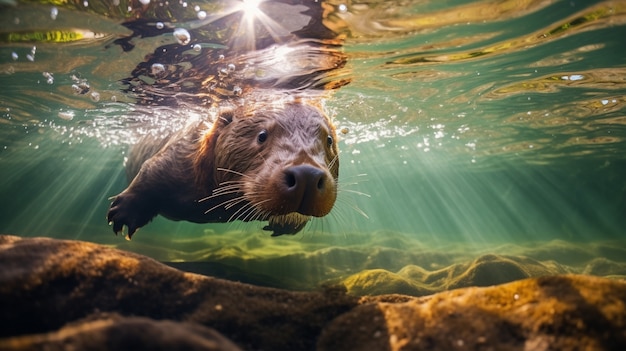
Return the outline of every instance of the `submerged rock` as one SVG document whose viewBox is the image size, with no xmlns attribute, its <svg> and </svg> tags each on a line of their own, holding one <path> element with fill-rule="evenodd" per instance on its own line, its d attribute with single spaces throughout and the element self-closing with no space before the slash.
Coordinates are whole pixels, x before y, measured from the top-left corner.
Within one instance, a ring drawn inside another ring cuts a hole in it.
<svg viewBox="0 0 626 351">
<path fill-rule="evenodd" d="M 56 350 L 120 350 L 139 349 L 157 351 L 161 350 L 166 351 L 179 349 L 190 350 L 209 350 L 236 351 L 241 349 L 213 329 L 192 323 L 163 320 L 156 320 L 143 317 L 125 317 L 115 314 L 96 316 L 71 323 L 54 332 L 42 334 L 22 336 L 0 341 L 1 347 L 16 350 L 31 350 L 35 349 Z"/>
<path fill-rule="evenodd" d="M 411 299 L 405 302 L 387 301 L 385 297 L 378 297 L 379 301 L 360 305 L 334 320 L 324 331 L 318 343 L 319 350 L 370 349 L 417 350 L 623 350 L 626 346 L 626 282 L 588 276 L 567 275 L 528 279 L 496 286 L 480 288 L 466 288 L 438 293 L 431 296 Z"/>
<path fill-rule="evenodd" d="M 582 275 L 562 275 L 528 279 L 490 287 L 473 287 L 447 291 L 424 297 L 393 295 L 363 297 L 349 296 L 341 287 L 315 292 L 297 292 L 252 286 L 179 271 L 146 257 L 86 242 L 0 236 L 0 350 L 44 349 L 182 349 L 231 350 L 238 349 L 309 350 L 373 350 L 526 349 L 533 350 L 562 349 L 626 350 L 626 282 Z M 384 283 L 384 274 L 377 277 Z"/>
</svg>

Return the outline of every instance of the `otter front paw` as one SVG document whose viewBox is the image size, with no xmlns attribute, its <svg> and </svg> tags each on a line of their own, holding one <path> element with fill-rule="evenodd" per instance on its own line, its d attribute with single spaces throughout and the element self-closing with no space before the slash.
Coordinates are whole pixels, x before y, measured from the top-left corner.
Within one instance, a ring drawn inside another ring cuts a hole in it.
<svg viewBox="0 0 626 351">
<path fill-rule="evenodd" d="M 156 216 L 157 212 L 154 207 L 154 203 L 141 198 L 141 197 L 129 192 L 124 192 L 114 197 L 106 218 L 116 234 L 123 232 L 124 225 L 128 228 L 127 239 L 131 239 L 134 233 L 141 227 L 147 224 L 150 220 Z"/>
<path fill-rule="evenodd" d="M 263 227 L 263 230 L 270 231 L 274 232 L 270 235 L 273 237 L 287 234 L 290 235 L 294 235 L 303 229 L 307 222 L 299 223 L 279 223 L 270 221 L 268 225 Z"/>
</svg>

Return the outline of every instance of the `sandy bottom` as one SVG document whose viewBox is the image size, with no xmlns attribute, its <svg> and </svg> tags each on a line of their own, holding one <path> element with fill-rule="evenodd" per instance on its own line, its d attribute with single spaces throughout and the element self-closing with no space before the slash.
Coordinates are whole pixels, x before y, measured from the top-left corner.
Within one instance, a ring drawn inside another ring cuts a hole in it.
<svg viewBox="0 0 626 351">
<path fill-rule="evenodd" d="M 465 262 L 457 262 L 454 253 L 414 252 L 381 246 L 379 252 L 355 255 L 356 249 L 323 248 L 295 255 L 310 263 L 308 269 L 285 267 L 294 282 L 299 271 L 310 284 L 324 280 L 328 283 L 314 291 L 297 291 L 252 285 L 181 271 L 142 255 L 87 242 L 0 235 L 0 350 L 361 350 L 626 350 L 626 281 L 622 280 L 623 264 L 617 261 L 621 248 L 605 244 L 583 248 L 558 242 L 526 249 L 535 257 L 507 254 L 484 253 Z M 240 258 L 234 262 L 246 262 L 252 271 L 267 274 L 266 270 L 290 263 L 278 255 L 272 258 Z M 571 268 L 611 277 L 606 278 L 585 274 L 566 274 Z M 421 297 L 397 294 L 403 292 L 418 295 L 444 289 L 451 289 Z M 361 293 L 376 294 L 387 291 L 395 293 L 370 296 L 357 296 Z M 224 254 L 224 263 L 238 256 Z M 354 271 L 357 260 L 364 269 Z M 591 253 L 604 253 L 601 260 Z M 314 272 L 312 261 L 322 273 Z M 522 280 L 498 284 L 514 278 Z M 402 246 L 401 237 L 395 244 Z"/>
</svg>

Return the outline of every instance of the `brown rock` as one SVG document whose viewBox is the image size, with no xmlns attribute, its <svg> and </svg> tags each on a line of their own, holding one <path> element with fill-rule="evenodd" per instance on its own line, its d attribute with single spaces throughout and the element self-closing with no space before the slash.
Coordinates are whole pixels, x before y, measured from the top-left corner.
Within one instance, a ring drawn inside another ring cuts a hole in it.
<svg viewBox="0 0 626 351">
<path fill-rule="evenodd" d="M 492 287 L 459 289 L 399 303 L 384 301 L 364 304 L 339 317 L 326 328 L 320 338 L 318 350 L 452 350 L 456 349 L 477 350 L 626 350 L 626 282 L 586 276 L 552 276 L 525 280 Z"/>
<path fill-rule="evenodd" d="M 297 292 L 252 286 L 179 271 L 149 258 L 100 245 L 76 241 L 0 236 L 0 350 L 55 349 L 213 349 L 320 350 L 559 350 L 563 349 L 626 350 L 626 282 L 581 275 L 561 275 L 527 279 L 491 287 L 457 289 L 419 298 L 402 295 L 386 295 L 360 298 L 346 295 L 344 288 L 330 288 L 323 292 Z M 489 284 L 489 276 L 498 264 L 524 277 L 527 271 L 518 270 L 519 260 L 494 257 L 479 258 L 466 275 L 455 275 L 469 282 Z M 438 277 L 428 278 L 429 272 L 415 267 L 400 271 L 395 278 L 425 277 L 427 281 L 438 281 Z M 397 288 L 422 289 L 397 280 L 389 280 Z M 383 287 L 386 274 L 378 274 L 376 286 Z"/>
<path fill-rule="evenodd" d="M 111 312 L 126 316 L 141 316 L 157 320 L 166 319 L 194 323 L 213 328 L 245 349 L 304 350 L 314 348 L 316 339 L 322 328 L 332 319 L 356 305 L 357 299 L 337 290 L 307 293 L 257 287 L 179 271 L 143 256 L 91 243 L 41 238 L 21 238 L 13 236 L 0 236 L 0 331 L 0 338 L 31 334 L 42 334 L 58 330 L 68 323 L 104 312 Z"/>
<path fill-rule="evenodd" d="M 211 350 L 234 351 L 241 349 L 211 328 L 191 323 L 162 320 L 158 321 L 143 317 L 124 317 L 117 315 L 107 315 L 96 319 L 82 320 L 66 326 L 57 331 L 43 334 L 21 336 L 0 340 L 0 349 L 25 350 L 44 350 L 48 351 L 61 350 L 136 350 L 140 349 L 158 351 L 183 350 Z"/>
</svg>

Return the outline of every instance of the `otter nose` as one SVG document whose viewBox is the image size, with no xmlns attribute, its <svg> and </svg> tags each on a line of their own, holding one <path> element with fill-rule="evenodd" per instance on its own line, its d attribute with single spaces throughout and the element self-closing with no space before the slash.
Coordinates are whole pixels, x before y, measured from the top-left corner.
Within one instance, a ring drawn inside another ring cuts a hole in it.
<svg viewBox="0 0 626 351">
<path fill-rule="evenodd" d="M 308 165 L 298 165 L 286 168 L 283 172 L 284 176 L 284 195 L 293 209 L 300 213 L 306 215 L 320 216 L 325 215 L 321 209 L 326 201 L 328 196 L 328 183 L 329 181 L 327 173 L 322 169 Z"/>
</svg>

